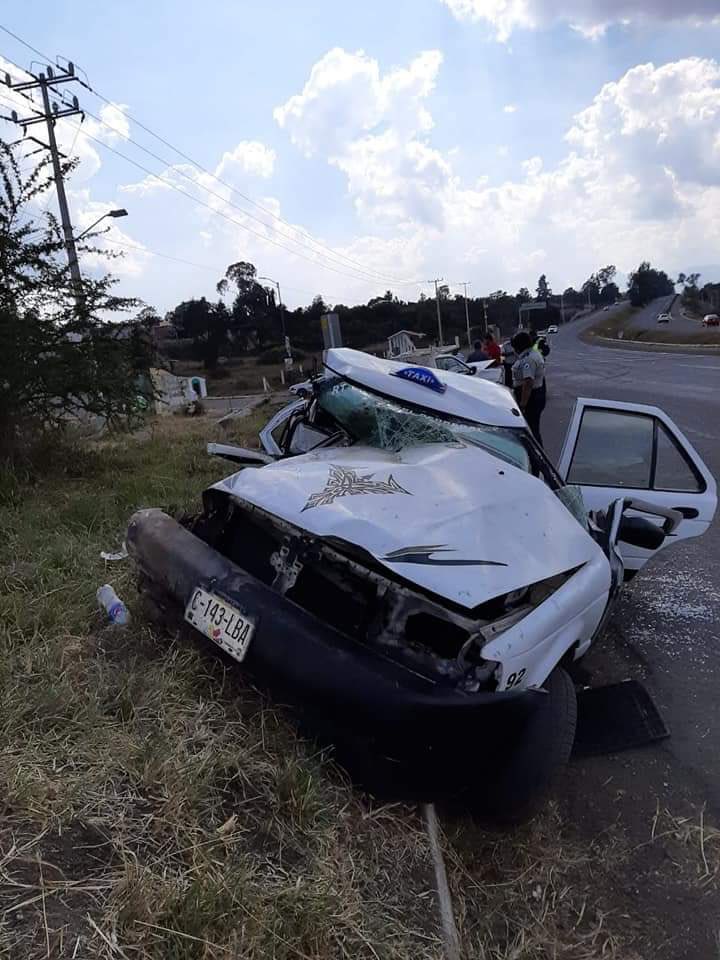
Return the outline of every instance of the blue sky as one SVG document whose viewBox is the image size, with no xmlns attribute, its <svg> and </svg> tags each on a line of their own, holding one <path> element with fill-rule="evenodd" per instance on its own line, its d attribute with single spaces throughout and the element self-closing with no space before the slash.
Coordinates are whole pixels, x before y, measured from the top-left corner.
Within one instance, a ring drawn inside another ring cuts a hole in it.
<svg viewBox="0 0 720 960">
<path fill-rule="evenodd" d="M 612 261 L 625 273 L 646 257 L 671 271 L 720 262 L 720 33 L 712 0 L 687 0 L 680 16 L 671 0 L 512 0 L 401 0 L 350 5 L 333 2 L 141 2 L 31 1 L 7 9 L 0 22 L 49 56 L 64 55 L 86 70 L 91 86 L 122 108 L 113 112 L 86 90 L 78 90 L 82 103 L 117 132 L 88 118 L 79 134 L 68 124 L 59 132 L 62 143 L 79 153 L 82 165 L 70 185 L 73 216 L 81 229 L 111 205 L 123 205 L 131 216 L 114 223 L 106 239 L 128 255 L 114 265 L 125 293 L 138 295 L 164 311 L 189 295 L 211 295 L 227 263 L 246 258 L 284 285 L 285 300 L 294 305 L 321 291 L 329 301 L 360 301 L 390 286 L 402 297 L 415 298 L 422 286 L 394 282 L 441 275 L 451 281 L 470 280 L 476 293 L 534 285 L 540 272 L 547 273 L 555 289 L 582 282 L 595 268 Z M 263 207 L 261 211 L 224 186 L 184 165 L 179 174 L 141 152 L 129 137 L 174 165 L 185 161 L 126 117 L 128 113 Z M 112 146 L 214 208 L 199 207 L 108 151 Z M 35 54 L 0 32 L 0 56 L 27 67 Z M 145 251 L 167 254 L 199 265 L 179 265 Z M 245 226 L 275 241 L 252 237 Z M 0 123 L 0 137 L 14 134 Z"/>
</svg>

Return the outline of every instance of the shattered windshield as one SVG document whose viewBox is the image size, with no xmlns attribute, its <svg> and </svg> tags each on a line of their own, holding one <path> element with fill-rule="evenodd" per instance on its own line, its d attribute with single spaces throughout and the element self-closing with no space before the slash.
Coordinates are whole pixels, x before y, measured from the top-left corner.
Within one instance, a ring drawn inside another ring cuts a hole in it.
<svg viewBox="0 0 720 960">
<path fill-rule="evenodd" d="M 511 464 L 530 473 L 531 467 L 528 451 L 522 439 L 520 430 L 479 424 L 443 416 L 403 405 L 400 401 L 372 393 L 339 378 L 326 380 L 316 388 L 320 410 L 334 420 L 355 442 L 395 452 L 414 446 L 437 443 L 450 444 L 468 444 L 482 448 Z"/>
</svg>

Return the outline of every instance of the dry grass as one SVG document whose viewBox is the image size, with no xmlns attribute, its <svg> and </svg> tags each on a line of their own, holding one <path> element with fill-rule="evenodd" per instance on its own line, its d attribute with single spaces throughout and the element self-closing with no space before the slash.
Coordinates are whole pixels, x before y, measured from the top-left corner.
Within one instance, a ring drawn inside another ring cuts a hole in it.
<svg viewBox="0 0 720 960">
<path fill-rule="evenodd" d="M 419 960 L 442 957 L 428 843 L 417 811 L 407 806 L 382 806 L 358 794 L 331 760 L 299 737 L 283 709 L 272 705 L 191 636 L 160 636 L 149 627 L 137 605 L 129 563 L 104 565 L 98 552 L 119 547 L 129 513 L 149 504 L 180 512 L 196 507 L 201 488 L 227 472 L 227 465 L 204 455 L 204 443 L 216 430 L 209 420 L 172 418 L 148 426 L 139 435 L 108 438 L 49 465 L 46 480 L 14 486 L 0 511 L 0 737 L 0 957 L 34 960 L 42 957 L 111 960 L 220 960 L 224 958 Z M 493 960 L 634 958 L 637 932 L 608 880 L 629 861 L 631 846 L 620 833 L 605 833 L 589 844 L 568 828 L 552 805 L 536 821 L 509 837 L 444 814 L 449 873 L 466 957 Z M 718 833 L 701 824 L 659 814 L 641 843 L 671 844 L 689 885 L 714 886 L 718 871 Z M 134 618 L 126 630 L 107 626 L 95 607 L 95 589 L 108 579 L 127 601 Z M 266 415 L 261 411 L 239 425 L 236 441 L 248 443 Z"/>
</svg>

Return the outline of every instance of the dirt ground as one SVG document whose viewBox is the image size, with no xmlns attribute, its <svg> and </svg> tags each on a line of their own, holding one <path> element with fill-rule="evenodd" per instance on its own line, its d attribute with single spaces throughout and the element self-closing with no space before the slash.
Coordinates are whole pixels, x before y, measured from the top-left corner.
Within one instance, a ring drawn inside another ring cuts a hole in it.
<svg viewBox="0 0 720 960">
<path fill-rule="evenodd" d="M 281 374 L 281 366 L 277 364 L 266 365 L 258 364 L 255 357 L 244 358 L 229 358 L 213 372 L 204 371 L 201 364 L 191 361 L 174 361 L 174 372 L 179 376 L 191 376 L 198 375 L 206 378 L 209 396 L 233 396 L 263 391 L 263 378 L 266 379 L 272 390 L 282 389 Z M 321 354 L 312 354 L 295 363 L 293 369 L 284 373 L 286 384 L 299 382 L 308 378 L 315 369 L 315 363 L 321 363 Z"/>
<path fill-rule="evenodd" d="M 129 514 L 143 506 L 161 506 L 173 514 L 197 508 L 201 488 L 228 472 L 227 465 L 204 454 L 205 441 L 221 437 L 210 417 L 150 421 L 141 432 L 59 450 L 41 478 L 0 476 L 0 860 L 0 956 L 10 958 L 219 960 L 223 958 L 367 958 L 371 960 L 441 958 L 443 953 L 428 841 L 416 806 L 378 801 L 357 791 L 327 753 L 298 733 L 292 713 L 268 698 L 199 638 L 184 632 L 167 636 L 153 627 L 137 597 L 130 562 L 104 563 L 99 551 L 119 548 Z M 570 764 L 553 796 L 533 821 L 509 832 L 475 821 L 469 811 L 438 810 L 463 957 L 491 960 L 709 960 L 720 955 L 720 833 L 705 812 L 702 785 L 670 771 L 663 746 Z M 95 590 L 110 581 L 131 609 L 132 622 L 125 630 L 108 626 L 95 605 Z M 637 656 L 620 635 L 610 632 L 591 667 L 602 671 L 603 656 L 621 665 Z M 232 442 L 251 443 L 266 410 L 238 423 Z M 468 744 L 468 757 L 482 759 L 482 744 Z"/>
</svg>

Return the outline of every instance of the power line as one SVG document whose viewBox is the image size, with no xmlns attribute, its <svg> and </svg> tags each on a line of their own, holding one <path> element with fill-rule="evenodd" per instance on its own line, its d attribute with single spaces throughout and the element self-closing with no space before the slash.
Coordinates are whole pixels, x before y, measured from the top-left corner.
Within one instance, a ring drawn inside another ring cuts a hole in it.
<svg viewBox="0 0 720 960">
<path fill-rule="evenodd" d="M 324 256 L 331 255 L 336 263 L 344 261 L 349 267 L 383 283 L 414 285 L 417 281 L 399 279 L 367 267 L 358 260 L 336 251 L 314 238 L 306 231 L 292 224 L 243 193 L 206 168 L 130 114 L 126 113 L 127 117 L 137 125 L 200 171 L 209 176 L 273 219 L 281 223 L 303 236 L 314 245 L 327 252 Z M 189 177 L 180 170 L 181 175 L 209 193 L 219 198 L 268 229 L 277 229 L 235 204 Z M 51 59 L 0 23 L 0 29 L 46 60 Z M 78 82 L 106 104 L 114 106 L 113 102 L 91 86 L 78 78 Z M 168 167 L 174 166 L 131 138 L 126 138 L 136 146 Z M 278 233 L 284 239 L 297 244 L 301 242 L 286 234 Z M 118 133 L 111 125 L 90 113 L 93 118 Z M 321 251 L 312 250 L 316 254 Z"/>
<path fill-rule="evenodd" d="M 274 237 L 265 235 L 257 231 L 219 209 L 214 208 L 211 204 L 191 194 L 177 185 L 164 178 L 137 161 L 102 141 L 88 132 L 84 131 L 86 137 L 117 156 L 141 170 L 146 174 L 158 180 L 169 188 L 188 198 L 192 202 L 198 204 L 263 241 L 272 244 L 325 270 L 329 270 L 357 282 L 358 280 L 368 282 L 367 278 L 345 272 L 327 263 L 312 259 L 301 251 L 297 251 L 287 247 Z M 372 280 L 373 285 L 380 281 Z"/>
<path fill-rule="evenodd" d="M 276 231 L 282 239 L 297 245 L 315 255 L 328 259 L 328 256 L 309 248 L 293 237 L 280 232 L 274 227 L 215 191 L 200 183 L 195 179 L 169 162 L 108 123 L 95 115 L 85 108 L 85 113 L 117 135 L 128 141 L 150 156 L 178 174 L 194 186 L 203 190 L 226 205 L 232 207 L 264 228 Z M 369 270 L 355 271 L 365 279 L 374 283 L 383 282 L 388 282 L 384 277 L 374 275 Z M 335 263 L 347 269 L 355 269 L 345 265 L 339 258 L 333 257 Z M 169 183 L 163 175 L 162 180 Z M 320 261 L 311 261 L 316 263 Z"/>
<path fill-rule="evenodd" d="M 202 264 L 182 258 L 180 258 L 153 250 L 141 245 L 133 244 L 108 237 L 103 243 L 135 250 L 149 255 L 181 264 L 212 272 L 217 276 L 220 271 L 218 267 L 213 267 L 208 264 Z M 299 288 L 283 282 L 283 287 L 297 292 L 313 295 L 317 295 L 319 291 L 306 288 Z M 340 301 L 339 297 L 327 293 L 324 295 L 334 300 Z"/>
<path fill-rule="evenodd" d="M 248 203 L 255 207 L 274 219 L 300 234 L 313 244 L 332 255 L 336 259 L 340 259 L 360 270 L 374 274 L 381 282 L 396 284 L 415 284 L 414 280 L 401 280 L 392 276 L 367 268 L 362 262 L 337 251 L 313 237 L 306 231 L 292 224 L 281 216 L 276 214 L 248 196 L 193 159 L 142 123 L 127 111 L 125 115 L 137 125 L 177 154 L 193 166 L 242 198 Z M 111 106 L 115 104 L 87 83 L 87 89 L 101 100 Z M 245 215 L 257 219 L 251 214 L 246 211 L 242 210 Z M 263 221 L 259 221 L 264 226 L 275 229 Z M 166 161 L 161 161 L 172 167 L 173 165 Z M 149 153 L 147 149 L 137 144 L 142 149 Z M 292 239 L 281 233 L 286 239 Z"/>
<path fill-rule="evenodd" d="M 3 30 L 7 34 L 12 37 L 44 60 L 49 62 L 51 58 L 50 58 L 6 27 L 0 23 L 0 30 Z"/>
<path fill-rule="evenodd" d="M 275 239 L 260 234 L 236 220 L 198 199 L 174 185 L 164 176 L 157 174 L 101 141 L 85 131 L 86 136 L 105 148 L 109 150 L 170 187 L 177 190 L 196 202 L 200 203 L 251 233 L 269 241 L 295 255 L 300 256 L 312 263 L 326 269 L 331 269 L 340 274 L 356 281 L 360 280 L 374 284 L 387 282 L 384 278 L 379 279 L 367 272 L 350 274 L 324 263 L 320 260 L 307 257 L 303 252 L 286 246 Z M 129 141 L 151 156 L 171 169 L 173 169 L 192 184 L 204 190 L 224 203 L 233 207 L 246 217 L 248 217 L 267 229 L 276 230 L 271 225 L 266 223 L 211 189 L 199 183 L 182 171 L 176 169 L 168 161 L 136 142 L 133 138 L 127 137 L 119 130 L 100 118 L 95 116 L 91 111 L 83 110 L 91 117 L 111 131 Z M 284 234 L 280 234 L 283 240 L 300 245 L 298 241 Z M 75 129 L 74 144 L 80 131 L 80 124 Z M 321 256 L 318 251 L 307 248 L 310 253 Z M 62 94 L 50 87 L 57 96 L 62 100 Z M 23 70 L 18 65 L 14 64 L 18 69 Z"/>
</svg>

